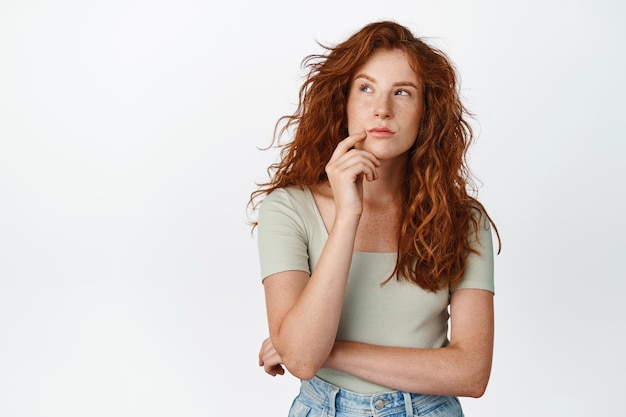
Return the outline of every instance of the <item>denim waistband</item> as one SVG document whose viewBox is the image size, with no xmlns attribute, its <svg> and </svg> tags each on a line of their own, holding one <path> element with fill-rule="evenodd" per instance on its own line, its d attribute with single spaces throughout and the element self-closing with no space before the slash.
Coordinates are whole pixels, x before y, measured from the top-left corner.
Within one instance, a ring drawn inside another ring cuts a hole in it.
<svg viewBox="0 0 626 417">
<path fill-rule="evenodd" d="M 448 415 L 463 415 L 457 397 L 417 394 L 391 390 L 387 392 L 372 394 L 361 394 L 346 390 L 329 383 L 315 376 L 312 380 L 302 381 L 300 396 L 324 405 L 329 408 L 330 416 L 339 413 L 352 414 L 356 416 L 369 416 L 382 417 L 405 412 L 407 416 L 423 415 L 447 403 L 457 410 Z"/>
</svg>

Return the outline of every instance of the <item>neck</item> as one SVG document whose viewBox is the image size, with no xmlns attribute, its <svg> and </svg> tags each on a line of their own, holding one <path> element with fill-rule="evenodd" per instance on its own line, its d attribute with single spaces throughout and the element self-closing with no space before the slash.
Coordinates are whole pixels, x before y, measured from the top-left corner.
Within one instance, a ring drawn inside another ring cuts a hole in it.
<svg viewBox="0 0 626 417">
<path fill-rule="evenodd" d="M 392 202 L 397 202 L 401 195 L 402 185 L 404 181 L 406 173 L 406 159 L 401 160 L 389 160 L 381 161 L 381 165 L 377 169 L 378 175 L 378 179 L 372 182 L 364 181 L 363 186 L 363 195 L 364 201 L 375 204 L 388 204 Z"/>
</svg>

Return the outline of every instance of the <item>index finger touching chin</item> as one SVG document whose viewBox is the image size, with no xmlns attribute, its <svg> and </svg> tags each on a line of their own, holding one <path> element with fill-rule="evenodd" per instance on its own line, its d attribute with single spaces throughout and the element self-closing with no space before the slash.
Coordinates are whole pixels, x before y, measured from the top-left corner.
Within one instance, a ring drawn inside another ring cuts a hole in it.
<svg viewBox="0 0 626 417">
<path fill-rule="evenodd" d="M 343 139 L 344 140 L 340 143 L 347 145 L 346 146 L 352 147 L 357 143 L 364 140 L 367 136 L 367 132 L 366 131 L 362 131 L 350 135 Z"/>
</svg>

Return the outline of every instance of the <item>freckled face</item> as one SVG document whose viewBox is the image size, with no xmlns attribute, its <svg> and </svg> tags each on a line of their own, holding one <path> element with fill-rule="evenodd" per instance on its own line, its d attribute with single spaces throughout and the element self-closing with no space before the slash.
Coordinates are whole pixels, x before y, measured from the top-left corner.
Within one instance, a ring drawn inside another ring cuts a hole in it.
<svg viewBox="0 0 626 417">
<path fill-rule="evenodd" d="M 351 83 L 347 104 L 348 130 L 350 134 L 367 131 L 367 138 L 357 146 L 372 153 L 380 160 L 393 159 L 406 156 L 409 150 L 416 140 L 423 111 L 423 90 L 422 83 L 410 66 L 406 54 L 400 50 L 383 50 L 374 53 L 365 64 L 356 71 Z"/>
</svg>

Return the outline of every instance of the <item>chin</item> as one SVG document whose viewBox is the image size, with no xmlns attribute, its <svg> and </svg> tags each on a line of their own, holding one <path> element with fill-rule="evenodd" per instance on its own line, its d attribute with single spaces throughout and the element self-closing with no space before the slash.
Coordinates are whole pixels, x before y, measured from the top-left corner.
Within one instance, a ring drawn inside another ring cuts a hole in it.
<svg viewBox="0 0 626 417">
<path fill-rule="evenodd" d="M 377 158 L 381 160 L 385 160 L 396 159 L 400 157 L 408 155 L 408 149 L 403 149 L 391 148 L 388 146 L 368 146 L 368 144 L 364 144 L 364 146 L 360 149 L 370 152 Z"/>
</svg>

